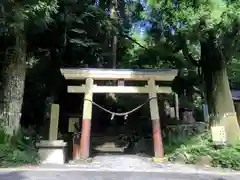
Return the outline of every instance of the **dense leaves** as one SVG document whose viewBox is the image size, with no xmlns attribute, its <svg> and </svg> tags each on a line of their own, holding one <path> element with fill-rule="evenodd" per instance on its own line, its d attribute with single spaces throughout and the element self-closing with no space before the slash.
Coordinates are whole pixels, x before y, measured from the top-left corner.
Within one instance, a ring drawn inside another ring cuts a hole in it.
<svg viewBox="0 0 240 180">
<path fill-rule="evenodd" d="M 8 136 L 1 127 L 0 132 L 0 158 L 1 162 L 0 163 L 0 167 L 19 166 L 27 164 L 30 165 L 37 164 L 38 162 L 38 155 L 36 150 L 35 149 L 35 143 L 37 139 L 35 139 L 35 133 L 32 133 L 34 129 L 28 129 L 24 130 L 24 129 L 20 130 L 14 137 L 12 137 L 10 141 Z"/>
<path fill-rule="evenodd" d="M 6 0 L 2 2 L 1 3 L 1 24 L 4 25 L 4 31 L 2 32 L 10 32 L 11 34 L 11 28 L 16 28 L 20 26 L 18 25 L 24 22 L 25 24 L 26 22 L 25 26 L 32 26 L 33 24 L 37 25 L 38 28 L 46 27 L 47 23 L 49 23 L 52 19 L 52 14 L 57 13 L 58 7 L 57 0 L 32 0 L 34 1 L 25 0 L 20 2 L 16 1 Z"/>
</svg>

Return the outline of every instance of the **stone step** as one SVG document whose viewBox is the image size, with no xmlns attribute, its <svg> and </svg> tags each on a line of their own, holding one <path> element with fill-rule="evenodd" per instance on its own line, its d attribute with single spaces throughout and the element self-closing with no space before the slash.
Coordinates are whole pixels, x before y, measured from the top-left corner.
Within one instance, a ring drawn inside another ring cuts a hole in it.
<svg viewBox="0 0 240 180">
<path fill-rule="evenodd" d="M 92 137 L 92 138 L 91 140 L 93 145 L 99 145 L 108 144 L 108 145 L 116 143 L 114 144 L 126 144 L 127 142 L 123 140 L 119 140 L 119 137 Z"/>
<path fill-rule="evenodd" d="M 118 139 L 118 137 L 114 136 L 102 136 L 100 137 L 92 137 L 92 145 L 95 150 L 103 152 L 123 152 L 124 147 L 127 145 L 127 142 Z M 120 147 L 118 146 L 121 145 Z"/>
<path fill-rule="evenodd" d="M 109 148 L 115 148 L 118 146 L 114 143 L 112 142 L 109 142 L 105 143 L 101 145 L 100 145 L 96 147 Z"/>
<path fill-rule="evenodd" d="M 109 153 L 114 152 L 124 152 L 124 148 L 111 148 L 103 147 L 105 148 L 101 147 L 96 147 L 98 148 L 93 148 L 96 150 L 102 152 L 109 152 L 107 153 L 111 152 Z"/>
</svg>

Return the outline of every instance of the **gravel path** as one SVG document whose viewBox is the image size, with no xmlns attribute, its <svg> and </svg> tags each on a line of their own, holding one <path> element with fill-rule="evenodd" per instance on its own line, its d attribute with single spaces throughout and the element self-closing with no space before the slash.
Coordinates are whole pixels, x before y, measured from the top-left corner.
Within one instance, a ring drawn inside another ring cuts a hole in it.
<svg viewBox="0 0 240 180">
<path fill-rule="evenodd" d="M 70 164 L 65 166 L 69 167 L 78 168 L 85 169 L 83 168 L 90 169 L 98 169 L 98 171 L 128 171 L 133 172 L 131 171 L 144 172 L 178 172 L 197 173 L 202 172 L 200 173 L 205 173 L 209 174 L 210 173 L 227 174 L 231 172 L 232 173 L 234 172 L 239 174 L 240 176 L 240 172 L 230 171 L 232 170 L 227 170 L 212 168 L 200 167 L 189 165 L 174 164 L 166 163 L 153 163 L 151 159 L 152 158 L 148 158 L 135 155 L 102 155 L 94 158 L 92 162 L 87 164 L 85 163 L 79 164 Z"/>
</svg>

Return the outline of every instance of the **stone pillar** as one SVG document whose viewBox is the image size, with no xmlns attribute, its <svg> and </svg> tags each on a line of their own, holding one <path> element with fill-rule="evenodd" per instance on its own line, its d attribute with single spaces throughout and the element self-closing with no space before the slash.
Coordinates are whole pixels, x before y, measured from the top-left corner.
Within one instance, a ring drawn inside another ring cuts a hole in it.
<svg viewBox="0 0 240 180">
<path fill-rule="evenodd" d="M 51 115 L 50 120 L 49 135 L 49 140 L 52 141 L 57 140 L 58 136 L 58 131 L 59 115 L 59 105 L 57 104 L 52 104 L 51 107 Z"/>
<path fill-rule="evenodd" d="M 90 143 L 91 122 L 92 114 L 92 104 L 93 94 L 92 90 L 94 81 L 93 78 L 87 78 L 86 81 L 86 91 L 84 95 L 84 102 L 83 111 L 82 128 L 80 144 L 80 157 L 78 158 L 82 158 L 84 159 L 89 157 Z"/>
<path fill-rule="evenodd" d="M 153 160 L 158 162 L 162 162 L 164 159 L 164 152 L 162 139 L 160 122 L 160 118 L 158 106 L 157 94 L 155 89 L 156 89 L 155 81 L 154 79 L 150 79 L 148 82 L 149 93 L 149 97 L 151 100 L 150 103 L 150 112 L 152 123 L 153 132 L 154 150 L 154 155 L 155 153 Z M 155 98 L 153 99 L 150 98 Z"/>
</svg>

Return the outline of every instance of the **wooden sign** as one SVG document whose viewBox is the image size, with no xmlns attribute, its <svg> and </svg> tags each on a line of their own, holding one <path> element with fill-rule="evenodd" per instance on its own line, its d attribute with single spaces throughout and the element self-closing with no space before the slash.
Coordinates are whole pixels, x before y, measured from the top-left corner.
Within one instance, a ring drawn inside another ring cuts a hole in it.
<svg viewBox="0 0 240 180">
<path fill-rule="evenodd" d="M 73 133 L 77 132 L 76 127 L 75 129 L 75 124 L 78 124 L 79 123 L 79 119 L 77 118 L 69 118 L 69 121 L 68 132 L 73 132 Z"/>
<path fill-rule="evenodd" d="M 213 126 L 212 128 L 211 126 L 212 140 L 215 145 L 225 145 L 226 143 L 226 139 L 227 141 L 226 136 L 226 134 L 224 126 Z"/>
</svg>

